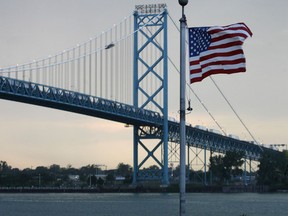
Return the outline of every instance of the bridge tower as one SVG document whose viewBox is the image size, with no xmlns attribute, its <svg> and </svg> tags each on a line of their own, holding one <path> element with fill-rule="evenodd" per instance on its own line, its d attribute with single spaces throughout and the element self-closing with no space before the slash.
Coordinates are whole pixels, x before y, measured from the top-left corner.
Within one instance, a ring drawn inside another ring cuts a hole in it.
<svg viewBox="0 0 288 216">
<path fill-rule="evenodd" d="M 143 125 L 134 126 L 134 160 L 133 165 L 134 169 L 133 182 L 135 184 L 140 180 L 162 179 L 162 184 L 169 184 L 168 171 L 168 93 L 167 38 L 167 12 L 165 4 L 153 4 L 151 5 L 139 5 L 135 7 L 134 20 L 134 66 L 133 105 L 138 108 L 155 110 L 163 115 L 163 125 L 158 127 Z M 160 169 L 141 171 L 140 169 L 151 159 Z M 141 150 L 147 155 L 142 159 L 139 158 L 139 152 Z"/>
</svg>

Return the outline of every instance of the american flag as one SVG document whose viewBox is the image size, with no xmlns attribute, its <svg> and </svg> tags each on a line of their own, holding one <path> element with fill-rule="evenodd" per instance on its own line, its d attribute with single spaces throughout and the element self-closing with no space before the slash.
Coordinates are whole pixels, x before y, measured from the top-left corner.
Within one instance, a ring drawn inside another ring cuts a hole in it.
<svg viewBox="0 0 288 216">
<path fill-rule="evenodd" d="M 242 45 L 244 41 L 248 36 L 252 36 L 252 33 L 248 27 L 243 23 L 231 24 L 233 25 L 224 26 L 202 27 L 195 27 L 189 28 L 189 41 L 190 83 L 198 82 L 209 76 L 213 74 L 228 74 L 242 72 L 246 72 L 245 59 L 244 54 L 242 49 Z"/>
</svg>

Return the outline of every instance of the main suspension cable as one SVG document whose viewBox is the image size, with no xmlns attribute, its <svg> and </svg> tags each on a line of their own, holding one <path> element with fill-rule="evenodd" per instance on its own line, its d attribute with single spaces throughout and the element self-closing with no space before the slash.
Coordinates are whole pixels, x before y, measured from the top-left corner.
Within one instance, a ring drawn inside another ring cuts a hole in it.
<svg viewBox="0 0 288 216">
<path fill-rule="evenodd" d="M 224 94 L 223 92 L 212 77 L 210 75 L 210 78 L 213 83 L 216 87 L 220 93 L 231 109 L 241 123 L 242 125 L 246 130 L 249 134 L 253 140 L 254 142 L 258 144 L 258 143 L 253 135 L 244 122 L 238 114 L 235 109 L 227 98 Z"/>
</svg>

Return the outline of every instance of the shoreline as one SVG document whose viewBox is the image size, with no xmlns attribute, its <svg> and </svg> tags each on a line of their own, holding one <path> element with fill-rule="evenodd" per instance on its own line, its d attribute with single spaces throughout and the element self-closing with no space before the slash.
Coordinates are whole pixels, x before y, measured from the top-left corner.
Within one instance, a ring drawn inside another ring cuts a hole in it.
<svg viewBox="0 0 288 216">
<path fill-rule="evenodd" d="M 179 189 L 178 185 L 170 185 L 166 187 L 158 187 L 140 186 L 124 185 L 126 186 L 120 185 L 122 186 L 106 187 L 95 187 L 91 188 L 71 187 L 39 187 L 0 187 L 0 193 L 179 193 Z M 229 186 L 212 186 L 186 185 L 186 192 L 189 193 L 267 193 L 271 192 L 288 193 L 288 190 L 275 189 L 271 190 L 268 186 L 246 186 L 242 185 L 237 186 L 233 185 Z"/>
</svg>

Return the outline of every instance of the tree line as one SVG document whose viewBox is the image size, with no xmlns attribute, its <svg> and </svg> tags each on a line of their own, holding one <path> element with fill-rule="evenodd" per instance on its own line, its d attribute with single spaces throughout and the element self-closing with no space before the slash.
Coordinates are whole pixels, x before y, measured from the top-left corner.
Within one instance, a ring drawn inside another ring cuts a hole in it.
<svg viewBox="0 0 288 216">
<path fill-rule="evenodd" d="M 278 152 L 274 151 L 267 149 L 269 150 L 263 150 L 259 163 L 257 172 L 254 173 L 256 180 L 257 185 L 262 185 L 274 187 L 279 188 L 284 188 L 288 189 L 288 151 Z M 241 168 L 244 163 L 244 152 L 226 152 L 225 156 L 218 155 L 211 157 L 210 160 L 209 170 L 214 176 L 214 182 L 222 185 L 230 181 L 234 177 L 243 175 L 243 169 Z"/>
<path fill-rule="evenodd" d="M 129 164 L 119 163 L 115 170 L 104 170 L 96 164 L 91 164 L 82 167 L 78 169 L 71 166 L 72 165 L 67 165 L 67 167 L 60 167 L 60 165 L 54 164 L 47 167 L 43 166 L 39 166 L 34 169 L 32 168 L 26 168 L 22 170 L 18 168 L 13 168 L 5 161 L 0 161 L 0 187 L 67 187 L 74 187 L 76 186 L 81 187 L 100 186 L 104 184 L 110 184 L 114 183 L 116 176 L 122 176 L 126 178 L 123 181 L 124 184 L 129 184 L 132 180 L 132 168 Z M 105 174 L 105 178 L 100 176 Z"/>
<path fill-rule="evenodd" d="M 119 163 L 116 169 L 112 170 L 104 170 L 96 164 L 90 164 L 77 169 L 69 165 L 65 167 L 55 164 L 47 167 L 43 166 L 39 166 L 34 169 L 28 168 L 22 170 L 9 166 L 6 161 L 0 161 L 0 187 L 19 187 L 71 187 L 76 186 L 87 187 L 107 185 L 114 185 L 117 180 L 121 180 L 121 184 L 132 184 L 133 169 L 129 164 Z M 288 188 L 288 151 L 280 152 L 265 150 L 262 154 L 258 167 L 258 171 L 254 173 L 258 185 L 264 185 L 273 186 L 281 188 Z M 209 160 L 209 169 L 206 175 L 210 177 L 210 183 L 221 185 L 229 184 L 234 179 L 240 176 L 243 176 L 244 152 L 232 152 L 228 151 L 225 155 L 219 155 L 211 156 Z M 187 179 L 190 183 L 195 177 L 201 177 L 203 179 L 204 174 L 202 170 L 198 171 L 189 170 L 189 166 L 186 167 Z M 177 182 L 180 175 L 180 168 L 178 165 L 175 169 L 169 168 L 171 182 Z M 162 171 L 157 165 L 153 165 L 143 170 L 150 171 Z"/>
</svg>

